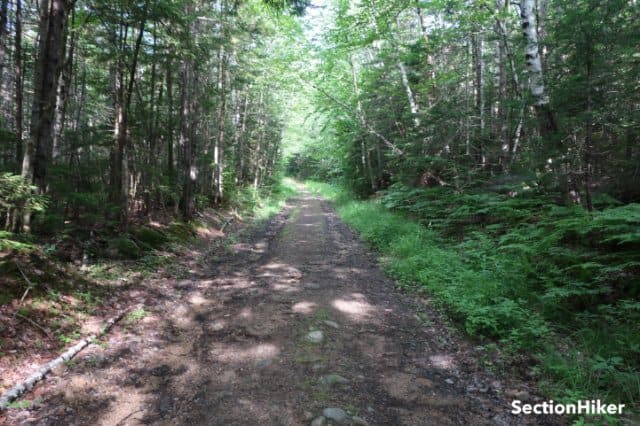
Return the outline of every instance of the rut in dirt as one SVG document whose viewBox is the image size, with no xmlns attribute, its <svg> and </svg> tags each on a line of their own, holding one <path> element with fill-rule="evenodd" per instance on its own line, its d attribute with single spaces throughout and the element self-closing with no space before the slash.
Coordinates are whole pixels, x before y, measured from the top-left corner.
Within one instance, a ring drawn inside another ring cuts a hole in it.
<svg viewBox="0 0 640 426">
<path fill-rule="evenodd" d="M 115 347 L 103 365 L 80 368 L 59 380 L 40 412 L 35 414 L 28 424 L 83 424 L 302 425 L 306 424 L 441 425 L 535 424 L 534 420 L 509 416 L 509 402 L 501 392 L 502 383 L 479 367 L 468 344 L 448 332 L 435 316 L 427 325 L 416 317 L 416 297 L 400 294 L 377 266 L 375 258 L 323 200 L 304 191 L 299 197 L 289 201 L 288 209 L 248 242 L 235 244 L 230 254 L 195 271 L 192 279 L 177 282 L 174 295 L 158 294 L 165 302 L 156 305 L 154 315 L 145 321 L 139 335 L 117 353 Z"/>
</svg>

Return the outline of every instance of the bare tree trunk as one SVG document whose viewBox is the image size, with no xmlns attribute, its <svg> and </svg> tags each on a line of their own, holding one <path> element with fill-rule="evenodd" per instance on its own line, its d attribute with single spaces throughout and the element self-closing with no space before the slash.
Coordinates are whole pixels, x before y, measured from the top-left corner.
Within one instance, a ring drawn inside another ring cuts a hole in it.
<svg viewBox="0 0 640 426">
<path fill-rule="evenodd" d="M 34 90 L 31 124 L 31 135 L 24 154 L 22 170 L 22 176 L 36 185 L 39 191 L 44 191 L 46 187 L 46 168 L 49 161 L 49 155 L 52 142 L 57 82 L 63 59 L 64 45 L 64 34 L 69 4 L 64 0 L 40 0 L 40 20 L 38 54 L 35 67 Z M 23 217 L 23 230 L 29 233 L 31 212 L 25 211 Z"/>
<path fill-rule="evenodd" d="M 586 206 L 588 211 L 593 211 L 593 206 L 591 190 L 591 183 L 593 164 L 592 160 L 593 148 L 593 102 L 592 93 L 593 89 L 592 84 L 593 70 L 591 54 L 592 55 L 591 49 L 587 49 L 590 51 L 584 53 L 587 57 L 586 71 L 587 85 L 587 102 L 586 121 L 585 125 L 586 129 L 584 149 L 584 181 Z"/>
<path fill-rule="evenodd" d="M 111 202 L 117 207 L 120 220 L 126 227 L 128 219 L 128 197 L 127 182 L 124 163 L 125 159 L 125 150 L 127 146 L 129 137 L 129 114 L 134 86 L 138 60 L 146 22 L 146 18 L 143 18 L 139 28 L 138 34 L 134 48 L 132 62 L 129 67 L 129 74 L 126 89 L 125 85 L 125 66 L 123 57 L 119 60 L 115 76 L 115 115 L 114 136 L 115 142 L 111 154 Z M 126 48 L 126 41 L 128 37 L 128 26 L 123 30 L 121 26 L 121 49 Z"/>
<path fill-rule="evenodd" d="M 19 166 L 23 160 L 23 92 L 22 61 L 22 0 L 16 0 L 15 25 L 15 82 L 15 112 L 16 140 L 16 165 Z"/>
<path fill-rule="evenodd" d="M 414 97 L 414 95 L 409 82 L 405 66 L 401 61 L 397 63 L 400 71 L 402 83 L 405 89 L 405 90 L 413 119 L 414 126 L 417 130 L 420 126 L 420 119 L 418 115 L 419 113 L 419 107 Z"/>
<path fill-rule="evenodd" d="M 245 178 L 244 174 L 245 168 L 245 138 L 247 118 L 249 111 L 250 94 L 248 88 L 245 97 L 244 106 L 241 121 L 240 132 L 239 136 L 238 157 L 238 170 L 236 174 L 239 183 L 244 183 Z"/>
<path fill-rule="evenodd" d="M 157 38 L 155 24 L 153 30 L 152 59 L 150 85 L 149 89 L 150 93 L 148 108 L 150 112 L 147 123 L 148 149 L 144 156 L 143 161 L 146 166 L 142 171 L 142 188 L 143 194 L 145 215 L 147 216 L 152 209 L 152 195 L 154 191 L 153 172 L 157 168 L 155 163 L 158 137 L 156 128 L 157 106 L 161 103 L 161 99 L 156 100 L 156 90 L 157 68 L 156 59 Z M 159 97 L 162 97 L 162 86 L 161 84 Z"/>
<path fill-rule="evenodd" d="M 194 99 L 195 95 L 194 91 L 193 66 L 190 59 L 183 60 L 181 78 L 181 110 L 180 145 L 183 151 L 183 174 L 184 174 L 181 205 L 182 209 L 182 213 L 185 220 L 191 220 L 195 212 L 195 185 L 197 178 L 197 170 L 194 159 L 195 153 L 193 149 L 194 145 L 194 123 L 192 122 L 194 113 Z"/>
<path fill-rule="evenodd" d="M 416 13 L 418 18 L 418 22 L 422 36 L 426 44 L 428 41 L 428 33 L 426 24 L 424 19 L 424 15 L 421 7 L 420 6 L 420 1 L 416 0 Z"/>
<path fill-rule="evenodd" d="M 222 202 L 223 196 L 224 151 L 225 133 L 226 103 L 227 70 L 226 68 L 227 56 L 222 45 L 219 54 L 219 67 L 218 90 L 220 94 L 220 102 L 218 112 L 218 128 L 214 151 L 214 202 L 217 206 Z"/>
<path fill-rule="evenodd" d="M 510 145 L 509 130 L 507 100 L 508 96 L 506 63 L 507 61 L 507 51 L 506 38 L 500 37 L 496 42 L 496 57 L 498 69 L 498 94 L 496 102 L 497 114 L 498 139 L 500 144 L 500 164 L 503 170 L 507 170 L 508 164 L 508 157 L 510 153 Z M 496 0 L 497 12 L 500 13 L 504 7 L 504 0 Z M 501 22 L 497 17 L 495 27 L 499 36 L 501 35 Z"/>
<path fill-rule="evenodd" d="M 167 59 L 166 77 L 167 95 L 167 108 L 168 106 L 166 121 L 167 151 L 167 173 L 169 182 L 173 182 L 175 176 L 174 161 L 174 144 L 173 137 L 174 131 L 173 108 L 173 76 L 171 59 Z"/>
<path fill-rule="evenodd" d="M 76 41 L 77 39 L 77 31 L 74 29 L 71 34 L 68 51 L 65 62 L 60 75 L 58 83 L 56 106 L 56 112 L 52 148 L 52 160 L 54 161 L 60 156 L 60 145 L 62 136 L 66 123 L 66 114 L 72 75 Z M 71 26 L 74 27 L 75 15 L 73 9 L 71 12 Z"/>
<path fill-rule="evenodd" d="M 483 36 L 480 34 L 474 34 L 472 37 L 472 57 L 474 65 L 474 73 L 475 103 L 478 122 L 478 155 L 480 160 L 480 164 L 484 167 L 486 164 L 486 159 L 484 151 L 483 141 L 485 136 L 485 95 L 484 91 L 485 69 L 483 55 L 484 51 L 483 42 Z"/>
<path fill-rule="evenodd" d="M 363 110 L 360 98 L 360 92 L 355 64 L 352 58 L 350 58 L 350 62 L 352 73 L 352 82 L 355 98 L 356 96 L 356 111 L 363 128 L 368 128 L 367 120 Z M 361 142 L 362 146 L 363 156 L 365 160 L 363 164 L 365 167 L 365 176 L 369 176 L 370 185 L 371 189 L 375 191 L 376 187 L 376 184 L 372 167 L 369 148 L 368 150 L 366 142 L 363 138 Z"/>
<path fill-rule="evenodd" d="M 2 99 L 0 99 L 0 113 L 5 114 L 5 109 L 4 105 L 5 99 L 9 99 L 8 93 L 3 89 L 6 89 L 5 84 L 4 72 L 5 68 L 5 61 L 8 37 L 8 30 L 7 26 L 8 22 L 8 0 L 3 0 L 0 4 L 0 86 L 2 89 Z"/>
<path fill-rule="evenodd" d="M 471 72 L 470 68 L 474 67 L 473 66 L 473 51 L 472 40 L 470 39 L 468 43 L 467 50 L 467 62 L 465 68 L 466 72 L 465 81 L 465 128 L 465 154 L 468 158 L 471 154 L 471 109 L 470 105 L 471 101 L 470 88 Z M 469 65 L 469 60 L 470 56 L 472 59 Z"/>
<path fill-rule="evenodd" d="M 258 105 L 258 128 L 259 136 L 257 141 L 257 145 L 255 151 L 255 158 L 254 167 L 255 171 L 253 184 L 254 190 L 258 189 L 261 183 L 261 173 L 263 168 L 262 157 L 262 144 L 265 138 L 265 134 L 264 103 L 264 88 L 261 87 Z"/>
<path fill-rule="evenodd" d="M 529 75 L 530 90 L 534 100 L 534 107 L 539 118 L 541 134 L 546 135 L 557 132 L 557 126 L 553 114 L 551 110 L 549 97 L 545 89 L 542 64 L 538 41 L 536 15 L 534 11 L 535 0 L 520 0 L 521 24 L 526 43 L 525 48 L 525 56 L 527 68 Z"/>
</svg>

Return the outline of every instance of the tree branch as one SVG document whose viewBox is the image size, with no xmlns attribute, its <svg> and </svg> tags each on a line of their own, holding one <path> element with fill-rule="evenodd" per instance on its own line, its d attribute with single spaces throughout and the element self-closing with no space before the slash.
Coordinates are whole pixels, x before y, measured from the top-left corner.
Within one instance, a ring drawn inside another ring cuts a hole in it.
<svg viewBox="0 0 640 426">
<path fill-rule="evenodd" d="M 399 148 L 387 138 L 366 122 L 362 114 L 356 111 L 355 114 L 363 127 L 371 134 L 378 138 L 397 155 L 404 156 L 405 152 Z M 300 79 L 303 84 L 308 84 L 346 111 L 352 114 L 354 113 L 353 109 L 346 104 L 330 94 L 326 91 L 313 83 L 303 81 L 305 80 Z"/>
</svg>

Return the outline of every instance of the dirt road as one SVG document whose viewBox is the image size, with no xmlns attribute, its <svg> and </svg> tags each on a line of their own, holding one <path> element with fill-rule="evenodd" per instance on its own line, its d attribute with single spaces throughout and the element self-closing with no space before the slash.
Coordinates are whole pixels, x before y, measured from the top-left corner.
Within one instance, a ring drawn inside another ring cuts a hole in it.
<svg viewBox="0 0 640 426">
<path fill-rule="evenodd" d="M 199 265 L 194 261 L 203 253 L 194 250 L 193 259 L 184 259 L 191 269 L 186 279 L 168 278 L 151 286 L 140 295 L 149 314 L 135 323 L 119 325 L 104 347 L 95 346 L 80 356 L 75 365 L 57 373 L 39 390 L 42 401 L 37 409 L 13 414 L 12 420 L 24 424 L 134 425 L 138 424 L 179 425 L 315 425 L 338 423 L 380 425 L 433 425 L 534 424 L 541 419 L 524 419 L 509 415 L 510 391 L 527 391 L 481 369 L 480 353 L 453 333 L 440 318 L 414 296 L 401 294 L 377 267 L 374 255 L 342 224 L 325 201 L 304 192 L 277 217 L 247 240 L 233 245 L 227 254 Z"/>
</svg>

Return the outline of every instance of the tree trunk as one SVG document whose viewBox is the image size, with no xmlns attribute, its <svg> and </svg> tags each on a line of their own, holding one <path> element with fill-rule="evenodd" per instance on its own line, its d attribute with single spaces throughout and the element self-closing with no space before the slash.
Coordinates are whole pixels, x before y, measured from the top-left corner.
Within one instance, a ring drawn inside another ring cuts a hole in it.
<svg viewBox="0 0 640 426">
<path fill-rule="evenodd" d="M 219 205 L 222 201 L 223 197 L 224 149 L 226 106 L 226 85 L 227 75 L 226 62 L 227 60 L 223 45 L 221 45 L 219 55 L 219 66 L 218 89 L 220 96 L 220 102 L 218 112 L 218 128 L 214 151 L 214 204 Z"/>
<path fill-rule="evenodd" d="M 63 60 L 65 39 L 64 38 L 67 15 L 69 6 L 65 0 L 40 0 L 40 37 L 38 49 L 38 56 L 35 67 L 34 95 L 31 119 L 31 134 L 23 162 L 23 176 L 34 182 L 40 191 L 44 191 L 46 186 L 46 168 L 49 161 L 53 136 L 53 121 L 55 110 L 57 84 Z"/>
<path fill-rule="evenodd" d="M 249 111 L 250 91 L 248 87 L 245 97 L 243 110 L 239 134 L 238 155 L 238 159 L 236 176 L 239 183 L 241 184 L 245 183 L 245 136 L 247 119 Z"/>
<path fill-rule="evenodd" d="M 64 34 L 69 4 L 64 0 L 40 0 L 40 20 L 38 54 L 35 66 L 34 91 L 31 121 L 31 134 L 24 155 L 22 169 L 22 176 L 36 185 L 38 191 L 46 191 L 46 169 L 49 159 L 52 142 L 57 83 L 63 59 L 64 45 Z M 30 211 L 25 211 L 23 217 L 23 230 L 27 233 L 30 229 Z"/>
<path fill-rule="evenodd" d="M 584 183 L 586 207 L 589 212 L 593 211 L 593 206 L 591 190 L 592 173 L 593 165 L 592 159 L 593 149 L 593 99 L 592 90 L 593 92 L 592 81 L 593 77 L 592 52 L 591 45 L 590 48 L 584 53 L 587 58 L 586 68 L 587 90 L 587 102 L 586 121 L 585 125 L 586 129 L 584 148 Z"/>
<path fill-rule="evenodd" d="M 110 200 L 117 210 L 119 218 L 126 227 L 128 219 L 128 193 L 125 175 L 125 150 L 128 144 L 129 130 L 129 115 L 139 54 L 144 32 L 146 19 L 144 17 L 139 28 L 138 34 L 134 48 L 132 62 L 129 67 L 129 74 L 127 84 L 125 88 L 125 69 L 124 58 L 120 58 L 115 73 L 115 85 L 114 89 L 115 101 L 114 145 L 111 154 L 111 180 L 110 184 L 111 190 Z M 127 48 L 128 28 L 120 28 L 121 49 Z M 124 55 L 123 51 L 118 54 Z"/>
<path fill-rule="evenodd" d="M 484 91 L 485 69 L 483 56 L 484 52 L 483 36 L 477 33 L 472 35 L 472 58 L 474 66 L 474 76 L 475 102 L 478 125 L 478 155 L 480 163 L 483 167 L 486 165 L 486 157 L 484 151 L 485 123 L 485 95 Z"/>
<path fill-rule="evenodd" d="M 557 126 L 552 112 L 550 106 L 550 101 L 545 89 L 541 57 L 538 42 L 536 16 L 534 10 L 535 0 L 520 0 L 521 24 L 526 43 L 525 48 L 525 57 L 529 78 L 530 91 L 534 101 L 534 106 L 540 122 L 540 131 L 542 135 L 548 135 L 557 132 Z"/>
<path fill-rule="evenodd" d="M 168 59 L 167 64 L 166 75 L 167 97 L 167 106 L 168 108 L 166 121 L 167 151 L 167 172 L 168 180 L 171 184 L 175 178 L 174 159 L 173 132 L 174 128 L 173 111 L 173 83 L 172 64 L 171 59 Z"/>
<path fill-rule="evenodd" d="M 73 69 L 73 65 L 77 35 L 77 31 L 74 29 L 71 34 L 68 51 L 65 62 L 60 75 L 58 83 L 56 106 L 56 112 L 52 148 L 52 160 L 54 161 L 60 156 L 60 146 L 62 135 L 64 131 L 66 122 L 66 114 Z M 75 15 L 72 10 L 71 15 L 71 25 L 74 26 Z"/>
<path fill-rule="evenodd" d="M 16 147 L 16 166 L 19 167 L 23 160 L 23 95 L 22 58 L 22 0 L 16 0 L 15 25 L 15 109 Z"/>
<path fill-rule="evenodd" d="M 192 117 L 193 113 L 192 109 L 193 107 L 192 66 L 189 60 L 183 60 L 181 76 L 181 108 L 180 145 L 183 151 L 183 171 L 184 177 L 183 182 L 181 206 L 184 219 L 189 221 L 193 218 L 195 210 L 195 202 L 194 195 L 195 185 L 197 178 L 197 170 L 194 163 L 193 140 Z"/>
<path fill-rule="evenodd" d="M 418 115 L 419 113 L 419 107 L 414 97 L 414 95 L 409 82 L 405 66 L 401 61 L 397 63 L 400 71 L 402 83 L 405 89 L 405 90 L 413 119 L 414 126 L 417 130 L 420 126 L 420 119 Z"/>
<path fill-rule="evenodd" d="M 497 120 L 497 134 L 500 146 L 500 165 L 504 171 L 508 165 L 508 158 L 510 151 L 510 145 L 508 115 L 508 110 L 507 105 L 508 97 L 507 78 L 506 61 L 507 57 L 506 52 L 507 48 L 505 38 L 499 37 L 496 42 L 496 58 L 498 69 L 498 79 L 497 83 L 498 89 L 498 95 L 496 100 Z M 502 12 L 504 0 L 496 0 L 496 4 L 498 13 Z M 499 18 L 496 23 L 496 31 L 499 36 L 501 32 Z"/>
<path fill-rule="evenodd" d="M 7 26 L 8 20 L 8 0 L 3 0 L 0 4 L 0 84 L 4 90 L 4 76 L 5 64 L 6 50 L 6 45 L 8 38 L 8 30 Z M 4 114 L 4 100 L 8 98 L 5 93 L 1 93 L 3 95 L 0 106 L 0 111 Z"/>
</svg>

